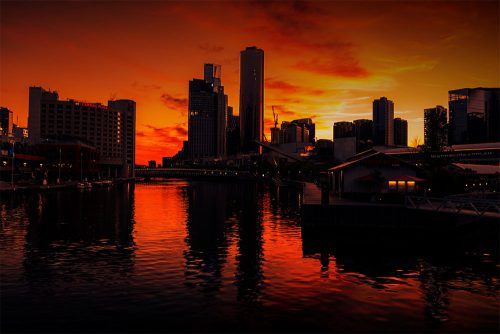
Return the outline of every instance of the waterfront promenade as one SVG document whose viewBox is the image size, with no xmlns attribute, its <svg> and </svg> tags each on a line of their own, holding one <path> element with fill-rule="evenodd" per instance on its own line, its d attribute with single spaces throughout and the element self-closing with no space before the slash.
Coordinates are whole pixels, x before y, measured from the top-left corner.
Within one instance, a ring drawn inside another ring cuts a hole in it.
<svg viewBox="0 0 500 334">
<path fill-rule="evenodd" d="M 472 200 L 454 200 L 446 198 L 439 199 L 433 198 L 410 196 L 405 196 L 405 202 L 400 204 L 357 201 L 335 197 L 329 194 L 328 203 L 322 203 L 321 189 L 313 183 L 303 182 L 302 209 L 302 223 L 306 225 L 315 224 L 348 227 L 364 227 L 429 229 L 450 229 L 460 226 L 485 222 L 498 226 L 500 221 L 499 203 L 495 200 L 484 201 Z"/>
</svg>

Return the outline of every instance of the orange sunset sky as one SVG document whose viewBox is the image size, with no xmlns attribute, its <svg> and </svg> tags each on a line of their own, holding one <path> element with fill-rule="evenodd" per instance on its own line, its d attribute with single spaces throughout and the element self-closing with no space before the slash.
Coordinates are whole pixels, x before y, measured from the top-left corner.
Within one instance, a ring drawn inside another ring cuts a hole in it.
<svg viewBox="0 0 500 334">
<path fill-rule="evenodd" d="M 137 163 L 144 164 L 152 158 L 161 163 L 161 157 L 174 155 L 187 137 L 187 112 L 188 80 L 203 77 L 203 63 L 222 64 L 222 81 L 236 114 L 239 106 L 239 52 L 247 46 L 256 46 L 265 50 L 265 115 L 267 136 L 272 122 L 271 104 L 278 108 L 280 121 L 306 117 L 315 119 L 318 138 L 333 139 L 332 126 L 336 121 L 372 118 L 372 100 L 384 95 L 395 102 L 395 116 L 409 121 L 409 143 L 416 137 L 423 138 L 423 109 L 439 104 L 447 107 L 447 90 L 468 87 L 500 87 L 499 48 L 499 2 L 419 1 L 389 1 L 237 2 L 113 1 L 97 2 L 91 1 L 55 2 L 1 1 L 0 45 L 0 105 L 10 108 L 23 127 L 27 124 L 28 86 L 37 85 L 58 91 L 61 98 L 107 103 L 111 97 L 132 99 L 137 102 Z"/>
</svg>

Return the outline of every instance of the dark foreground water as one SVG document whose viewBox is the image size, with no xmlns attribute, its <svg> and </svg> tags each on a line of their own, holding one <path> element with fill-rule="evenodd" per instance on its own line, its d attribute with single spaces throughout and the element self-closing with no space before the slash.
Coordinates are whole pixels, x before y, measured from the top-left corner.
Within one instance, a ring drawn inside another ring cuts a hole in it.
<svg viewBox="0 0 500 334">
<path fill-rule="evenodd" d="M 472 248 L 443 240 L 440 245 L 428 244 L 424 241 L 410 242 L 411 231 L 386 238 L 384 242 L 354 233 L 320 229 L 302 230 L 300 224 L 300 193 L 291 189 L 275 189 L 253 184 L 224 184 L 173 180 L 164 183 L 131 185 L 88 191 L 70 191 L 2 197 L 0 201 L 0 254 L 1 332 L 106 332 L 113 331 L 164 332 L 206 331 L 299 332 L 496 332 L 499 328 L 499 272 L 498 249 Z"/>
</svg>

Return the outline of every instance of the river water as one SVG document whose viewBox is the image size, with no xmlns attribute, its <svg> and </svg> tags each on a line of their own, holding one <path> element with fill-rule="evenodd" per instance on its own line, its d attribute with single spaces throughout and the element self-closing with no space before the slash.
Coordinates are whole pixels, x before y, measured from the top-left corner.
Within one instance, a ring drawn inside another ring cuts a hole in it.
<svg viewBox="0 0 500 334">
<path fill-rule="evenodd" d="M 249 183 L 242 184 L 179 180 L 116 186 L 108 189 L 78 190 L 3 196 L 0 200 L 0 254 L 1 332 L 273 332 L 496 332 L 499 327 L 499 263 L 497 249 L 470 249 L 443 241 L 443 245 L 411 244 L 405 242 L 405 234 L 394 236 L 394 241 L 379 242 L 334 230 L 302 229 L 300 222 L 300 193 L 293 189 L 271 187 Z"/>
</svg>

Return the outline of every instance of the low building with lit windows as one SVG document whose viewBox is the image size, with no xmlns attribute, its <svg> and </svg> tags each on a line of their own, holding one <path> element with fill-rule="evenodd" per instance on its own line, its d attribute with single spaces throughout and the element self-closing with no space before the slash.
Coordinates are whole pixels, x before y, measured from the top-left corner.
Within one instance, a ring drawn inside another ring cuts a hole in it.
<svg viewBox="0 0 500 334">
<path fill-rule="evenodd" d="M 41 145 L 56 148 L 55 154 L 59 152 L 59 147 L 52 145 L 54 141 L 60 144 L 63 140 L 87 142 L 96 149 L 98 156 L 96 163 L 102 175 L 113 177 L 134 177 L 135 155 L 135 147 L 136 103 L 131 100 L 110 100 L 106 106 L 100 103 L 90 103 L 71 99 L 67 100 L 60 100 L 58 92 L 43 89 L 42 87 L 29 87 L 29 96 L 28 127 L 30 145 L 37 147 Z"/>
<path fill-rule="evenodd" d="M 419 187 L 425 180 L 417 176 L 421 170 L 417 166 L 381 152 L 373 151 L 367 151 L 366 154 L 358 155 L 339 165 L 328 170 L 329 186 L 330 191 L 336 196 L 341 197 L 369 197 L 373 195 L 388 194 L 401 195 L 418 193 Z"/>
</svg>

